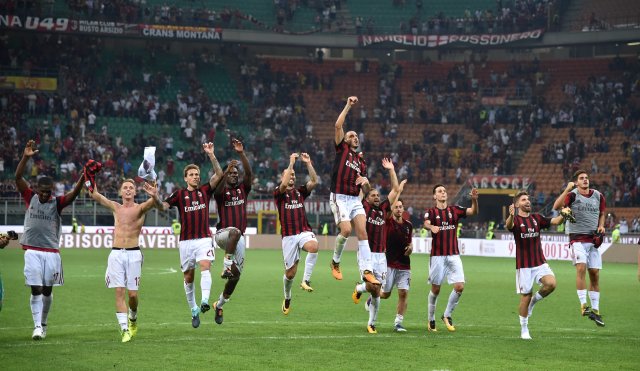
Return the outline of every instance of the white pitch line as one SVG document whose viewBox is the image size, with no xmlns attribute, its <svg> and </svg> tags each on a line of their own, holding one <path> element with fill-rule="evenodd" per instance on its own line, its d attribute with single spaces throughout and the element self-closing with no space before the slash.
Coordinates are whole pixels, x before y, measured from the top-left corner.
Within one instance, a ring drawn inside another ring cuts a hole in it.
<svg viewBox="0 0 640 371">
<path fill-rule="evenodd" d="M 346 335 L 301 335 L 279 336 L 216 336 L 210 340 L 222 341 L 265 340 L 287 341 L 294 340 L 323 340 L 346 339 L 366 339 L 370 341 L 377 339 L 404 338 L 410 338 L 414 339 L 425 338 L 432 338 L 440 342 L 447 340 L 458 341 L 462 338 L 473 339 L 486 339 L 487 335 L 470 335 L 458 334 L 455 336 L 448 336 L 428 335 L 425 330 L 423 333 L 411 334 L 397 334 L 393 333 L 372 335 L 370 334 Z M 114 335 L 112 340 L 87 341 L 83 340 L 77 341 L 50 341 L 46 340 L 37 342 L 27 341 L 16 344 L 4 344 L 3 348 L 17 348 L 37 346 L 47 346 L 101 344 L 115 344 L 119 343 L 118 338 Z M 577 336 L 542 336 L 534 337 L 534 341 L 539 340 L 543 341 L 554 340 L 594 340 L 603 341 L 610 340 L 618 341 L 622 340 L 629 341 L 640 341 L 637 337 L 617 337 Z M 202 341 L 204 337 L 185 336 L 187 337 L 155 338 L 139 338 L 133 341 L 141 343 L 181 343 L 193 341 Z M 512 341 L 520 338 L 517 334 L 506 336 L 492 336 L 492 339 L 499 339 Z"/>
</svg>

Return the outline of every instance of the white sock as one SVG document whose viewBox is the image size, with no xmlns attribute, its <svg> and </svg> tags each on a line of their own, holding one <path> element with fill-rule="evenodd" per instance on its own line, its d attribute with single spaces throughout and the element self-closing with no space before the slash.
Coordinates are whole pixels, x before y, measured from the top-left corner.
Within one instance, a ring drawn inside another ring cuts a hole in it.
<svg viewBox="0 0 640 371">
<path fill-rule="evenodd" d="M 591 304 L 592 309 L 596 311 L 599 311 L 599 303 L 600 293 L 597 291 L 590 291 L 588 292 Z"/>
<path fill-rule="evenodd" d="M 196 300 L 194 290 L 194 283 L 188 283 L 184 282 L 184 288 L 186 296 L 187 301 L 189 306 L 189 309 L 192 309 L 196 307 Z"/>
<path fill-rule="evenodd" d="M 129 314 L 129 319 L 132 321 L 136 321 L 137 319 L 137 311 L 134 311 L 129 308 L 128 312 Z"/>
<path fill-rule="evenodd" d="M 202 302 L 204 303 L 208 303 L 209 301 L 210 292 L 212 283 L 211 274 L 212 273 L 208 270 L 204 270 L 206 271 L 201 271 L 201 281 L 200 281 L 202 296 Z"/>
<path fill-rule="evenodd" d="M 293 282 L 293 280 L 289 280 L 286 276 L 287 275 L 283 275 L 284 296 L 285 298 L 286 299 L 291 299 L 291 289 Z"/>
<path fill-rule="evenodd" d="M 124 331 L 128 329 L 128 326 L 127 313 L 116 312 L 116 317 L 120 326 L 121 330 Z"/>
<path fill-rule="evenodd" d="M 305 264 L 305 268 L 303 278 L 304 281 L 309 281 L 311 280 L 311 276 L 318 257 L 318 253 L 307 253 Z"/>
<path fill-rule="evenodd" d="M 358 263 L 360 271 L 366 271 L 364 270 L 372 271 L 371 251 L 369 245 L 368 240 L 362 240 L 358 242 Z"/>
<path fill-rule="evenodd" d="M 434 321 L 435 319 L 435 314 L 437 299 L 437 295 L 434 295 L 432 291 L 429 291 L 428 300 L 428 320 L 430 321 Z"/>
<path fill-rule="evenodd" d="M 373 298 L 372 296 L 371 301 L 371 302 L 369 306 L 369 320 L 368 324 L 371 325 L 375 325 L 377 319 L 378 309 L 379 311 L 380 298 L 378 297 Z"/>
<path fill-rule="evenodd" d="M 459 301 L 461 294 L 461 293 L 456 292 L 454 288 L 451 293 L 449 297 L 447 306 L 445 310 L 444 315 L 446 317 L 451 317 L 452 312 L 454 311 Z"/>
<path fill-rule="evenodd" d="M 359 283 L 361 284 L 357 284 L 355 289 L 358 293 L 362 293 L 366 292 L 366 284 L 364 283 Z"/>
<path fill-rule="evenodd" d="M 34 327 L 41 327 L 42 323 L 41 321 L 42 317 L 42 308 L 43 306 L 42 295 L 31 295 L 30 300 L 30 305 L 32 313 L 33 323 L 34 321 Z"/>
<path fill-rule="evenodd" d="M 216 307 L 218 308 L 222 308 L 222 307 L 225 303 L 229 301 L 229 299 L 224 298 L 224 297 L 223 293 L 221 293 L 218 300 Z"/>
<path fill-rule="evenodd" d="M 534 306 L 536 303 L 545 298 L 538 292 L 536 292 L 532 297 L 529 304 L 528 309 L 528 316 L 531 316 Z"/>
<path fill-rule="evenodd" d="M 528 333 L 528 317 L 519 316 L 521 327 L 521 332 L 527 331 Z"/>
<path fill-rule="evenodd" d="M 395 321 L 394 320 L 394 325 L 401 324 L 402 324 L 404 317 L 404 316 L 400 314 L 396 314 Z"/>
<path fill-rule="evenodd" d="M 336 263 L 340 263 L 341 256 L 346 244 L 347 240 L 347 238 L 346 238 L 340 234 L 338 234 L 335 241 L 335 245 L 333 257 L 333 261 Z"/>
<path fill-rule="evenodd" d="M 587 290 L 577 290 L 577 294 L 580 302 L 581 304 L 582 305 L 587 303 Z"/>
<path fill-rule="evenodd" d="M 42 310 L 41 321 L 41 325 L 46 325 L 50 308 L 52 303 L 53 298 L 53 294 L 52 293 L 48 296 L 42 295 Z"/>
</svg>

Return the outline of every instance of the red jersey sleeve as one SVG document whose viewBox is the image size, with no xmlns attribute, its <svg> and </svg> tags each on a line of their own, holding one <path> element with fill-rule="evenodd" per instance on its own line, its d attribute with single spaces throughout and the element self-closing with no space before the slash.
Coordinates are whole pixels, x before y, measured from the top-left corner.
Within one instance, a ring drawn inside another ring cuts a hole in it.
<svg viewBox="0 0 640 371">
<path fill-rule="evenodd" d="M 564 202 L 564 207 L 570 207 L 574 200 L 575 200 L 576 194 L 572 192 L 569 192 L 566 196 Z"/>
<path fill-rule="evenodd" d="M 534 214 L 540 226 L 540 229 L 546 229 L 550 227 L 551 225 L 551 219 L 547 217 L 538 214 Z"/>
<path fill-rule="evenodd" d="M 169 196 L 163 201 L 167 202 L 171 207 L 175 207 L 178 206 L 180 190 L 176 190 Z"/>
<path fill-rule="evenodd" d="M 35 193 L 31 188 L 26 188 L 22 193 L 21 191 L 21 196 L 22 196 L 26 204 L 26 208 L 28 209 L 30 205 L 30 202 L 33 197 Z"/>
</svg>

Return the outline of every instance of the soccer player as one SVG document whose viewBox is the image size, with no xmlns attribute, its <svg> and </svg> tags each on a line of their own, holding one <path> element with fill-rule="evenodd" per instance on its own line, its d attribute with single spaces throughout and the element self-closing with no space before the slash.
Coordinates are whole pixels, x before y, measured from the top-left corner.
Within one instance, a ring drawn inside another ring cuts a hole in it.
<svg viewBox="0 0 640 371">
<path fill-rule="evenodd" d="M 410 266 L 410 256 L 412 252 L 412 240 L 413 224 L 403 218 L 404 208 L 404 204 L 403 200 L 399 199 L 392 204 L 392 217 L 387 220 L 385 227 L 387 235 L 386 245 L 387 271 L 385 280 L 381 295 L 382 300 L 390 297 L 394 286 L 398 287 L 398 296 L 397 311 L 394 323 L 394 331 L 399 332 L 405 332 L 406 330 L 402 324 L 407 307 L 407 301 L 410 284 L 411 275 Z"/>
<path fill-rule="evenodd" d="M 388 170 L 390 177 L 392 187 L 387 200 L 381 202 L 380 192 L 376 189 L 372 189 L 368 181 L 365 181 L 361 186 L 366 195 L 362 202 L 366 218 L 366 229 L 370 250 L 372 251 L 371 255 L 373 274 L 375 279 L 382 283 L 378 284 L 370 282 L 366 282 L 356 284 L 352 297 L 355 304 L 359 303 L 362 293 L 369 292 L 371 296 L 366 302 L 372 304 L 366 306 L 369 313 L 369 318 L 367 328 L 368 333 L 377 333 L 376 323 L 380 300 L 380 289 L 384 281 L 387 270 L 387 265 L 385 253 L 387 243 L 385 224 L 391 209 L 391 204 L 397 200 L 407 180 L 405 180 L 399 185 L 394 165 L 390 159 L 384 158 L 382 162 L 383 167 Z"/>
<path fill-rule="evenodd" d="M 219 216 L 219 221 L 216 226 L 217 230 L 215 237 L 215 242 L 217 246 L 225 250 L 224 267 L 221 277 L 227 281 L 219 298 L 214 304 L 216 324 L 223 324 L 223 305 L 227 302 L 237 286 L 244 265 L 246 244 L 244 234 L 247 226 L 246 205 L 248 197 L 252 184 L 252 172 L 249 161 L 244 151 L 243 143 L 236 139 L 232 139 L 232 146 L 239 156 L 241 160 L 244 172 L 242 182 L 239 181 L 238 161 L 233 161 L 228 165 L 222 181 L 216 187 L 214 195 Z"/>
<path fill-rule="evenodd" d="M 435 324 L 435 315 L 436 305 L 442 282 L 447 278 L 449 284 L 453 284 L 453 289 L 449 297 L 445 312 L 441 318 L 449 332 L 454 332 L 455 328 L 451 316 L 458 303 L 464 288 L 464 275 L 462 263 L 459 253 L 456 230 L 459 219 L 478 214 L 478 191 L 474 188 L 471 192 L 471 207 L 467 208 L 457 205 L 448 205 L 448 196 L 446 188 L 441 184 L 436 184 L 433 189 L 433 197 L 436 202 L 436 206 L 427 210 L 425 214 L 424 227 L 432 232 L 432 245 L 430 257 L 429 282 L 432 286 L 428 296 L 428 330 L 432 332 L 437 331 Z"/>
<path fill-rule="evenodd" d="M 570 207 L 575 217 L 576 223 L 567 223 L 565 231 L 569 234 L 570 244 L 572 251 L 573 263 L 576 268 L 576 285 L 578 298 L 580 302 L 582 316 L 587 316 L 599 326 L 605 326 L 599 310 L 600 293 L 599 284 L 599 273 L 602 268 L 602 259 L 596 243 L 597 234 L 605 233 L 604 225 L 606 212 L 605 197 L 599 191 L 590 188 L 589 174 L 584 170 L 578 170 L 573 175 L 573 181 L 569 182 L 564 190 L 554 203 L 553 208 Z M 591 307 L 587 306 L 587 293 L 585 276 L 588 269 L 590 284 L 588 291 Z"/>
<path fill-rule="evenodd" d="M 298 154 L 293 152 L 290 156 L 289 166 L 283 171 L 281 183 L 274 191 L 274 196 L 277 206 L 281 226 L 282 244 L 285 272 L 283 277 L 284 299 L 282 306 L 283 315 L 289 315 L 291 300 L 291 287 L 296 274 L 301 250 L 307 251 L 304 274 L 300 287 L 309 292 L 314 291 L 309 282 L 317 260 L 318 242 L 307 219 L 304 205 L 304 201 L 315 187 L 317 183 L 317 175 L 312 165 L 310 157 L 307 153 Z M 295 188 L 296 175 L 293 167 L 298 157 L 306 165 L 310 178 L 305 185 Z"/>
<path fill-rule="evenodd" d="M 554 291 L 556 286 L 556 280 L 553 272 L 547 263 L 543 253 L 540 238 L 540 231 L 554 225 L 558 225 L 564 223 L 564 216 L 560 215 L 552 219 L 531 212 L 531 203 L 527 191 L 520 191 L 514 196 L 513 203 L 509 207 L 509 215 L 506 220 L 506 228 L 513 233 L 516 246 L 516 292 L 521 295 L 519 310 L 519 315 L 521 327 L 521 339 L 531 339 L 528 327 L 528 320 L 536 303 L 542 300 Z M 537 283 L 543 287 L 532 296 L 532 290 L 534 283 Z M 569 212 L 570 208 L 565 208 L 564 212 Z"/>
<path fill-rule="evenodd" d="M 331 267 L 334 278 L 338 280 L 342 280 L 342 274 L 339 266 L 343 250 L 353 227 L 358 239 L 358 252 L 357 257 L 360 272 L 364 281 L 379 285 L 380 281 L 376 279 L 372 272 L 371 252 L 366 231 L 366 219 L 364 209 L 359 196 L 363 183 L 369 182 L 366 178 L 366 164 L 361 154 L 355 152 L 359 145 L 359 139 L 356 131 L 349 131 L 345 134 L 343 127 L 347 115 L 352 106 L 358 102 L 358 97 L 350 96 L 335 124 L 335 136 L 334 136 L 336 155 L 333 166 L 331 183 L 330 206 L 334 215 L 335 221 L 340 231 L 337 237 Z"/>
<path fill-rule="evenodd" d="M 4 233 L 0 233 L 0 249 L 4 249 L 9 243 L 10 239 L 9 235 Z M 4 295 L 3 284 L 1 274 L 0 277 L 0 311 L 2 310 L 3 300 Z"/>
<path fill-rule="evenodd" d="M 24 271 L 26 285 L 30 286 L 31 291 L 30 304 L 34 326 L 32 339 L 37 340 L 45 339 L 47 332 L 47 320 L 53 298 L 52 291 L 54 286 L 62 286 L 64 281 L 61 257 L 59 253 L 59 245 L 62 219 L 61 214 L 63 209 L 74 201 L 81 191 L 84 177 L 80 176 L 72 190 L 63 196 L 52 197 L 53 180 L 46 176 L 39 178 L 35 189 L 31 188 L 23 177 L 24 171 L 28 160 L 38 152 L 35 148 L 35 141 L 28 140 L 21 159 L 15 171 L 15 179 L 17 188 L 26 203 L 27 208 L 24 221 L 24 231 L 19 241 L 25 251 L 24 258 L 25 262 Z"/>
<path fill-rule="evenodd" d="M 133 179 L 127 179 L 122 182 L 119 190 L 123 203 L 109 200 L 97 190 L 97 185 L 92 186 L 93 191 L 89 190 L 91 197 L 98 203 L 111 211 L 114 217 L 113 247 L 108 259 L 108 264 L 104 279 L 108 288 L 115 288 L 115 297 L 116 317 L 121 330 L 121 342 L 129 342 L 137 333 L 137 323 L 138 293 L 142 271 L 143 255 L 140 249 L 138 241 L 147 211 L 156 205 L 154 197 L 157 193 L 157 188 L 146 182 L 144 184 L 145 191 L 152 197 L 140 204 L 135 202 L 136 186 Z M 127 292 L 129 308 L 125 299 Z"/>
<path fill-rule="evenodd" d="M 204 313 L 210 309 L 209 298 L 212 283 L 210 270 L 211 264 L 215 259 L 215 254 L 213 248 L 213 242 L 209 225 L 209 204 L 215 188 L 221 181 L 223 174 L 222 170 L 215 156 L 213 143 L 203 143 L 203 150 L 208 155 L 214 170 L 214 174 L 206 184 L 200 186 L 200 168 L 194 164 L 190 164 L 185 167 L 183 172 L 186 188 L 176 190 L 162 202 L 157 195 L 153 195 L 160 210 L 166 210 L 172 207 L 178 207 L 181 226 L 179 242 L 179 247 L 181 266 L 184 278 L 184 288 L 192 319 L 192 327 L 197 328 L 200 324 L 199 314 Z M 200 267 L 201 303 L 199 307 L 196 303 L 196 297 L 194 291 L 194 281 L 196 264 Z"/>
</svg>

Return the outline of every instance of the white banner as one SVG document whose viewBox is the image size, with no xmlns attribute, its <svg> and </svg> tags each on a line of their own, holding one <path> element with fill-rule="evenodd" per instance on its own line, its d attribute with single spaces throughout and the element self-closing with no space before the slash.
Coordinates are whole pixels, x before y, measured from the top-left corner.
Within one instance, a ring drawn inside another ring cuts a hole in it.
<svg viewBox="0 0 640 371">
<path fill-rule="evenodd" d="M 514 240 L 500 240 L 469 239 L 463 238 L 459 240 L 459 249 L 461 255 L 474 256 L 499 257 L 515 258 L 516 249 Z M 547 241 L 542 241 L 542 250 L 547 260 L 572 260 L 571 251 L 569 246 L 569 242 Z M 431 250 L 431 238 L 413 237 L 413 253 L 429 254 Z M 608 242 L 602 244 L 599 249 L 601 256 L 612 245 Z"/>
</svg>

